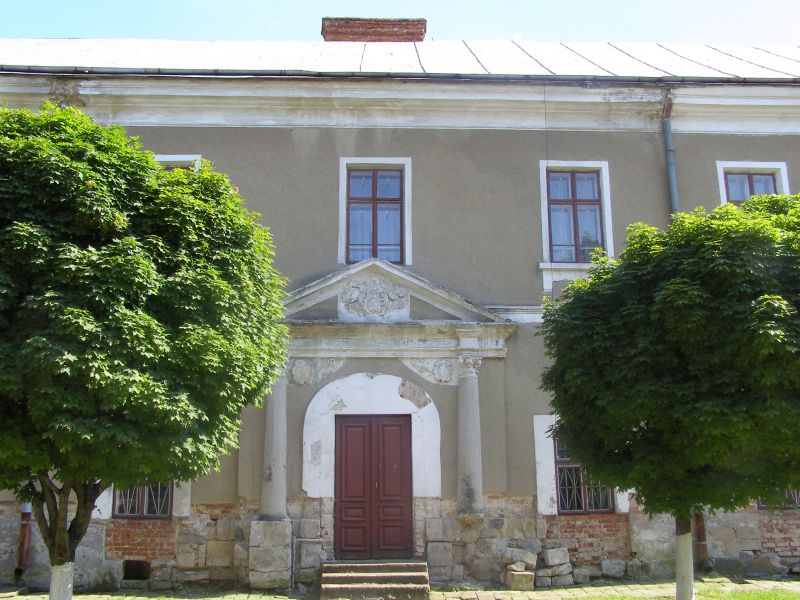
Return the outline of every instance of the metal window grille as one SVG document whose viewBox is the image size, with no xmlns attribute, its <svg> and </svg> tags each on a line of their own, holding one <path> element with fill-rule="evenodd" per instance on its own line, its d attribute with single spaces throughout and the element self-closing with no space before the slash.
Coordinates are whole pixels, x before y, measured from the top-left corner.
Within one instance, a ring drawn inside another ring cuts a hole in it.
<svg viewBox="0 0 800 600">
<path fill-rule="evenodd" d="M 599 512 L 614 512 L 614 503 L 612 489 L 599 482 L 588 479 L 579 464 L 574 463 L 570 457 L 567 449 L 564 443 L 556 438 L 554 442 L 555 450 L 557 488 L 558 508 L 559 512 L 564 513 Z"/>
<path fill-rule="evenodd" d="M 114 495 L 114 506 L 113 515 L 119 517 L 164 518 L 171 516 L 172 506 L 172 483 L 155 482 L 139 486 L 131 486 L 127 488 L 116 488 Z"/>
</svg>

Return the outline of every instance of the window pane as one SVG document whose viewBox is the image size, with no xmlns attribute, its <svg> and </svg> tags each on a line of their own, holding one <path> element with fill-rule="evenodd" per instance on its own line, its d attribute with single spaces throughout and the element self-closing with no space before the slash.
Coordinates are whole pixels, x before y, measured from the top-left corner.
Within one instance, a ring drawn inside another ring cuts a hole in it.
<svg viewBox="0 0 800 600">
<path fill-rule="evenodd" d="M 562 460 L 570 460 L 567 449 L 564 443 L 560 439 L 556 438 L 554 441 L 555 445 L 555 450 L 557 459 Z"/>
<path fill-rule="evenodd" d="M 548 173 L 549 183 L 549 198 L 555 200 L 572 199 L 571 186 L 571 179 L 569 173 Z"/>
<path fill-rule="evenodd" d="M 348 262 L 358 262 L 366 259 L 371 258 L 372 252 L 372 245 L 351 245 L 348 249 Z"/>
<path fill-rule="evenodd" d="M 377 197 L 384 199 L 399 199 L 401 196 L 400 191 L 401 187 L 400 182 L 401 173 L 396 171 L 379 171 L 378 176 Z"/>
<path fill-rule="evenodd" d="M 164 516 L 169 515 L 169 498 L 170 488 L 169 484 L 158 483 L 150 484 L 145 487 L 145 509 L 144 514 L 149 515 L 155 515 Z"/>
<path fill-rule="evenodd" d="M 138 486 L 132 486 L 125 489 L 116 488 L 116 501 L 115 503 L 116 513 L 120 515 L 139 515 L 139 490 Z"/>
<path fill-rule="evenodd" d="M 368 204 L 354 204 L 349 206 L 349 244 L 371 244 L 372 240 L 372 206 Z"/>
<path fill-rule="evenodd" d="M 558 467 L 557 471 L 558 487 L 558 495 L 559 509 L 563 511 L 578 511 L 583 510 L 582 485 L 582 475 L 580 467 Z"/>
<path fill-rule="evenodd" d="M 400 233 L 401 229 L 400 216 L 401 211 L 399 203 L 389 205 L 378 205 L 377 210 L 378 219 L 377 228 L 377 241 L 379 245 L 400 245 Z"/>
<path fill-rule="evenodd" d="M 581 261 L 588 262 L 594 249 L 601 246 L 600 210 L 599 206 L 580 206 L 577 208 L 581 253 Z"/>
<path fill-rule="evenodd" d="M 595 200 L 599 199 L 598 173 L 576 173 L 576 198 L 584 200 Z"/>
<path fill-rule="evenodd" d="M 727 174 L 726 177 L 727 182 L 728 200 L 732 202 L 741 202 L 747 200 L 750 196 L 748 178 L 747 174 Z"/>
<path fill-rule="evenodd" d="M 573 227 L 572 210 L 572 206 L 561 206 L 555 205 L 550 207 L 550 212 L 552 261 L 557 262 L 575 262 L 574 232 Z"/>
<path fill-rule="evenodd" d="M 372 198 L 372 171 L 349 171 L 350 197 L 353 198 Z"/>
<path fill-rule="evenodd" d="M 775 194 L 775 186 L 774 177 L 770 174 L 753 174 L 753 195 L 768 194 Z"/>
<path fill-rule="evenodd" d="M 611 489 L 598 483 L 599 482 L 589 481 L 586 486 L 587 494 L 587 505 L 588 510 L 612 510 L 613 504 Z"/>
<path fill-rule="evenodd" d="M 399 262 L 401 259 L 400 253 L 401 254 L 399 244 L 394 246 L 378 246 L 378 258 L 388 261 L 393 262 Z"/>
</svg>

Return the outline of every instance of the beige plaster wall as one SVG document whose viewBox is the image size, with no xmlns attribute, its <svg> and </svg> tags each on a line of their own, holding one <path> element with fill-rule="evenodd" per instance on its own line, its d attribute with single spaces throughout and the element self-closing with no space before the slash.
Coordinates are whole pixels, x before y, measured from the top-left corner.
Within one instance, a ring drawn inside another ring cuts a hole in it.
<svg viewBox="0 0 800 600">
<path fill-rule="evenodd" d="M 506 417 L 505 422 L 507 445 L 507 477 L 509 493 L 515 495 L 533 494 L 536 490 L 534 462 L 533 417 L 536 414 L 547 414 L 551 412 L 548 394 L 539 389 L 541 373 L 549 361 L 544 355 L 543 340 L 535 335 L 538 326 L 531 324 L 519 325 L 515 334 L 507 340 L 508 354 L 505 360 Z"/>
<path fill-rule="evenodd" d="M 712 209 L 720 204 L 720 197 L 716 161 L 786 162 L 790 189 L 789 193 L 800 193 L 800 136 L 792 135 L 778 136 L 727 135 L 692 134 L 680 134 L 675 136 L 676 159 L 682 210 L 690 210 L 698 206 L 704 206 L 708 209 Z"/>
<path fill-rule="evenodd" d="M 235 450 L 228 455 L 221 457 L 219 469 L 210 473 L 192 484 L 191 497 L 193 503 L 205 504 L 238 503 L 238 491 L 237 487 L 238 475 L 238 450 Z M 247 447 L 244 451 L 248 451 Z"/>
<path fill-rule="evenodd" d="M 667 223 L 668 209 L 662 140 L 660 133 L 467 130 L 452 130 L 204 128 L 132 127 L 128 132 L 140 136 L 145 146 L 162 154 L 202 154 L 231 176 L 252 209 L 261 213 L 273 232 L 277 248 L 276 266 L 289 278 L 291 290 L 340 268 L 337 263 L 339 158 L 349 156 L 411 157 L 413 173 L 413 264 L 410 269 L 437 284 L 456 291 L 481 304 L 538 304 L 542 285 L 538 264 L 542 258 L 539 170 L 539 160 L 608 160 L 617 251 L 621 249 L 627 224 L 641 219 L 661 226 Z"/>
</svg>

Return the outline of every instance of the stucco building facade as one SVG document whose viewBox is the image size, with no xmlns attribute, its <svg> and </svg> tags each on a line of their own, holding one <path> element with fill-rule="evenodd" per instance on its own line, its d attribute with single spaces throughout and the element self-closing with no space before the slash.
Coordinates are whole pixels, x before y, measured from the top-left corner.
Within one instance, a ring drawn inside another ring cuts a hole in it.
<svg viewBox="0 0 800 600">
<path fill-rule="evenodd" d="M 289 362 L 262 408 L 249 408 L 242 415 L 239 450 L 221 459 L 220 470 L 197 481 L 136 490 L 139 505 L 122 490 L 104 492 L 77 560 L 78 586 L 112 585 L 131 578 L 159 588 L 220 581 L 266 588 L 314 584 L 322 562 L 340 558 L 425 557 L 434 580 L 502 580 L 507 559 L 566 547 L 571 568 L 538 573 L 541 586 L 599 577 L 602 568 L 631 576 L 670 574 L 675 529 L 669 518 L 643 516 L 629 493 L 581 481 L 580 470 L 547 434 L 554 418 L 538 380 L 547 361 L 537 332 L 543 299 L 587 272 L 590 249 L 599 246 L 613 256 L 624 248 L 626 226 L 641 220 L 664 228 L 678 197 L 681 211 L 737 200 L 740 193 L 800 191 L 800 52 L 795 48 L 727 48 L 633 45 L 554 45 L 501 42 L 323 42 L 315 44 L 0 40 L 0 99 L 13 107 L 37 108 L 46 97 L 77 106 L 102 122 L 121 124 L 166 164 L 190 167 L 202 156 L 228 175 L 248 204 L 270 227 L 277 247 L 276 266 L 290 281 L 285 315 L 292 334 Z M 709 516 L 702 522 L 710 559 L 775 556 L 790 568 L 800 562 L 800 513 L 792 508 L 771 512 L 754 506 L 744 512 Z M 14 581 L 21 505 L 0 493 L 0 583 Z M 47 558 L 34 531 L 24 582 L 47 583 Z M 667 160 L 674 150 L 674 183 L 671 187 Z M 167 502 L 147 513 L 151 496 Z"/>
</svg>

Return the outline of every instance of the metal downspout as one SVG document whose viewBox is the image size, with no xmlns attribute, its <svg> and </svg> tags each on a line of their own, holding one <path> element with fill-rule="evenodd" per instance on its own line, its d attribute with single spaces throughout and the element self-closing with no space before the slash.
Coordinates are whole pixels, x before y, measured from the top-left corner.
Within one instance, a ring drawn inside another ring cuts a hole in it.
<svg viewBox="0 0 800 600">
<path fill-rule="evenodd" d="M 17 566 L 14 572 L 15 580 L 18 581 L 27 568 L 29 544 L 30 544 L 30 536 L 32 505 L 28 502 L 24 502 L 21 507 L 20 535 L 18 553 L 18 559 Z"/>
<path fill-rule="evenodd" d="M 664 138 L 667 173 L 668 188 L 670 208 L 670 214 L 673 215 L 680 211 L 680 204 L 678 192 L 678 184 L 675 155 L 676 155 L 673 141 L 671 119 L 671 113 L 673 104 L 671 93 L 668 91 L 665 99 L 662 118 Z"/>
</svg>

